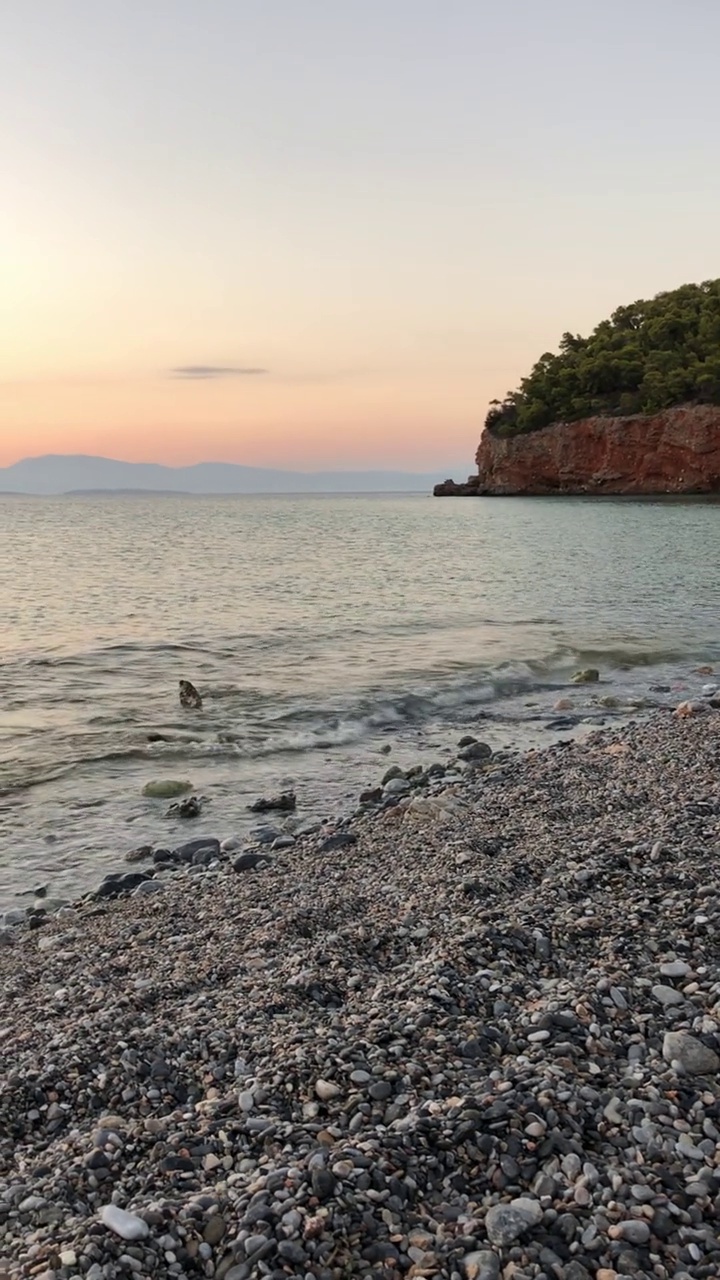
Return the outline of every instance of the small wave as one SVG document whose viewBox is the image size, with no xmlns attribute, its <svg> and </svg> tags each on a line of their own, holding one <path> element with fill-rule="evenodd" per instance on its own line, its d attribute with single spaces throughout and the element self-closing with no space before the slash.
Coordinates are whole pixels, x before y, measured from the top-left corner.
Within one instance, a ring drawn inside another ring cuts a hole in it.
<svg viewBox="0 0 720 1280">
<path fill-rule="evenodd" d="M 48 783 L 53 782 L 65 777 L 73 771 L 76 766 L 74 762 L 59 766 L 46 766 L 25 773 L 15 778 L 9 778 L 0 783 L 0 797 L 6 797 Z"/>
<path fill-rule="evenodd" d="M 546 656 L 527 658 L 526 665 L 533 673 L 561 673 L 574 666 L 579 667 L 590 665 L 603 669 L 619 670 L 708 661 L 712 660 L 715 655 L 701 649 L 693 652 L 675 647 L 645 647 L 640 640 L 636 643 L 612 644 L 607 646 L 559 645 Z"/>
</svg>

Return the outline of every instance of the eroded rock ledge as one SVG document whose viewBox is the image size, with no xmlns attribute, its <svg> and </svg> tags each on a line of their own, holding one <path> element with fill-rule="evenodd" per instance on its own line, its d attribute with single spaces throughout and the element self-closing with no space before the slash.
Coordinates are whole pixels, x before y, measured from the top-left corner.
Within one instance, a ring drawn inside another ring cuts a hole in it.
<svg viewBox="0 0 720 1280">
<path fill-rule="evenodd" d="M 436 496 L 588 494 L 641 494 L 720 493 L 720 406 L 681 406 L 655 414 L 620 417 L 593 417 L 570 423 L 557 423 L 534 433 L 504 438 L 484 432 L 476 456 L 478 472 L 462 484 L 446 481 L 433 489 Z"/>
</svg>

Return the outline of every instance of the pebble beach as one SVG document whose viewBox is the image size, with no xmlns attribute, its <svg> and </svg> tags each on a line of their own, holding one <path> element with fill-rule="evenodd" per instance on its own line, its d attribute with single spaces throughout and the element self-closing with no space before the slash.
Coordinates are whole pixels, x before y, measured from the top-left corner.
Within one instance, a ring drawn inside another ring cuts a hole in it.
<svg viewBox="0 0 720 1280">
<path fill-rule="evenodd" d="M 720 1275 L 720 709 L 695 705 L 686 717 L 660 711 L 647 720 L 525 754 L 470 752 L 463 773 L 390 778 L 383 800 L 343 822 L 267 842 L 201 836 L 190 859 L 139 854 L 137 878 L 52 913 L 31 913 L 0 931 L 0 1277 L 57 1280 L 203 1276 L 211 1280 L 340 1280 L 355 1275 L 460 1280 L 693 1280 Z"/>
</svg>

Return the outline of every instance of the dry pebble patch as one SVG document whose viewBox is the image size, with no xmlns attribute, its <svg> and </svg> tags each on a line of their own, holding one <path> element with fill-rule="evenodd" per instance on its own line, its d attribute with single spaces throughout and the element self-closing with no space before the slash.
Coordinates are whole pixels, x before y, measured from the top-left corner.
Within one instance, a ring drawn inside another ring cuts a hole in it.
<svg viewBox="0 0 720 1280">
<path fill-rule="evenodd" d="M 720 1273 L 720 713 L 693 718 L 662 716 L 580 743 L 514 758 L 481 758 L 459 781 L 354 822 L 301 837 L 237 872 L 226 861 L 168 874 L 161 893 L 82 903 L 38 928 L 14 927 L 0 951 L 0 1276 L 103 1280 L 130 1276 L 344 1280 L 349 1275 L 463 1280 L 694 1280 Z"/>
</svg>

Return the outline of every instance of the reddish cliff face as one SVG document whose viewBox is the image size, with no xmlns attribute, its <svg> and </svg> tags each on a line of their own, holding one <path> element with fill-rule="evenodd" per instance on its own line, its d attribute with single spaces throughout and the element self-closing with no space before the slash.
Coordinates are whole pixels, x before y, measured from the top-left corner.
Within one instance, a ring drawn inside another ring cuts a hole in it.
<svg viewBox="0 0 720 1280">
<path fill-rule="evenodd" d="M 461 487 L 438 486 L 436 492 L 448 493 L 509 495 L 584 494 L 644 494 L 720 492 L 720 407 L 716 406 L 679 407 L 653 415 L 639 415 L 619 418 L 597 417 L 566 424 L 556 424 L 534 433 L 503 439 L 484 432 L 476 457 L 480 475 Z"/>
</svg>

